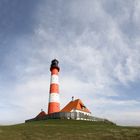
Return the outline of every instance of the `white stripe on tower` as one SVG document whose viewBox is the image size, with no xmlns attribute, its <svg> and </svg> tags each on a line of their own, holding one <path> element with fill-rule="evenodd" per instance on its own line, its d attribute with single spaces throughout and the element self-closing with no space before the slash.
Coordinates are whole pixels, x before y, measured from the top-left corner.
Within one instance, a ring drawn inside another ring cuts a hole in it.
<svg viewBox="0 0 140 140">
<path fill-rule="evenodd" d="M 53 84 L 59 84 L 58 77 L 58 75 L 57 74 L 53 74 L 51 77 L 51 84 L 55 83 Z"/>
<path fill-rule="evenodd" d="M 50 95 L 49 102 L 55 102 L 60 103 L 59 94 L 57 93 L 51 93 Z"/>
</svg>

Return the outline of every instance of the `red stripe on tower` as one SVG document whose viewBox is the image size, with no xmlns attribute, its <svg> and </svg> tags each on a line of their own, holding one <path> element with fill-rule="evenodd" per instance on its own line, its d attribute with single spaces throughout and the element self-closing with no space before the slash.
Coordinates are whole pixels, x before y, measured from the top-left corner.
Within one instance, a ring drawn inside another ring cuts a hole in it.
<svg viewBox="0 0 140 140">
<path fill-rule="evenodd" d="M 50 69 L 51 73 L 50 89 L 49 98 L 48 110 L 48 114 L 55 113 L 55 112 L 59 112 L 60 111 L 60 107 L 59 92 L 59 87 L 58 74 L 60 69 L 58 65 L 59 61 L 55 59 L 53 60 L 52 60 Z"/>
</svg>

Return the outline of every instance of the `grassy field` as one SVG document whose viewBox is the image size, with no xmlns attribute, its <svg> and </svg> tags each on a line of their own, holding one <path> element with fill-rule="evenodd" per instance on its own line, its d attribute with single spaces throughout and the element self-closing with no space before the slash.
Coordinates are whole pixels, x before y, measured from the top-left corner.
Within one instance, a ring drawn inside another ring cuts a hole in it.
<svg viewBox="0 0 140 140">
<path fill-rule="evenodd" d="M 29 123 L 21 124 L 9 126 L 0 126 L 0 140 L 140 140 L 140 127 L 122 127 L 114 125 L 101 122 L 90 122 L 84 121 L 64 120 L 48 120 L 46 121 L 31 122 Z"/>
</svg>

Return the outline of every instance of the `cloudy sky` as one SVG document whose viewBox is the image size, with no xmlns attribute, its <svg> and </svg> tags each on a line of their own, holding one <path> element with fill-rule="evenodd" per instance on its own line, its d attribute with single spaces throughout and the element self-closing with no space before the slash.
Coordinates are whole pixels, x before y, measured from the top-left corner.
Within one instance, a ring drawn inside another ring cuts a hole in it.
<svg viewBox="0 0 140 140">
<path fill-rule="evenodd" d="M 119 124 L 124 125 L 140 125 L 140 0 L 128 0 L 124 1 L 120 0 L 42 0 L 1 0 L 0 3 L 0 124 L 11 124 L 23 122 L 27 119 L 34 117 L 39 113 L 41 109 L 47 110 L 49 90 L 50 74 L 49 67 L 52 59 L 57 58 L 61 69 L 59 78 L 60 82 L 61 108 L 69 102 L 72 96 L 76 98 L 80 98 L 91 111 L 94 116 L 106 118 Z"/>
</svg>

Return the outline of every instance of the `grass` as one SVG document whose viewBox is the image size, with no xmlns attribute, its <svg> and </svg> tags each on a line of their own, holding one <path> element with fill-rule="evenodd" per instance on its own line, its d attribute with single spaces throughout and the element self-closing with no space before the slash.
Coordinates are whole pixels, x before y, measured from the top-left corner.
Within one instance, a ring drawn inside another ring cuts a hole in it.
<svg viewBox="0 0 140 140">
<path fill-rule="evenodd" d="M 7 126 L 0 126 L 0 140 L 140 140 L 140 127 L 125 127 L 117 126 L 112 124 L 100 122 L 77 121 L 71 120 L 47 120 L 45 121 L 40 121 L 27 123 L 15 125 Z"/>
</svg>

